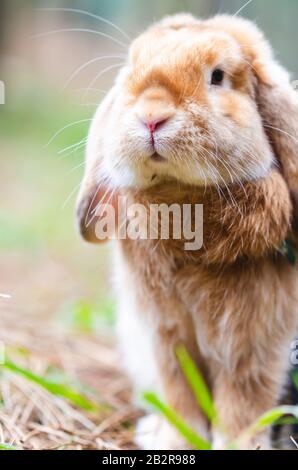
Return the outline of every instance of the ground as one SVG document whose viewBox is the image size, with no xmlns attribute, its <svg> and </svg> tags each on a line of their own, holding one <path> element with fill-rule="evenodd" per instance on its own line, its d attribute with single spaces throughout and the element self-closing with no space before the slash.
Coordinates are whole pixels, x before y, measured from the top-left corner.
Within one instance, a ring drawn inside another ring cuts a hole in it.
<svg viewBox="0 0 298 470">
<path fill-rule="evenodd" d="M 83 171 L 83 147 L 66 149 L 86 136 L 89 121 L 74 126 L 61 133 L 50 145 L 46 145 L 53 134 L 67 124 L 89 117 L 92 112 L 55 99 L 35 87 L 32 91 L 24 85 L 26 92 L 12 97 L 12 101 L 0 113 L 1 140 L 0 147 L 1 168 L 0 179 L 0 295 L 0 320 L 0 340 L 5 351 L 5 365 L 0 368 L 0 448 L 8 445 L 23 449 L 113 449 L 134 447 L 132 430 L 138 411 L 130 403 L 130 392 L 128 383 L 121 371 L 121 361 L 114 343 L 113 325 L 115 309 L 110 278 L 109 248 L 88 246 L 78 236 L 75 225 L 74 209 L 76 193 Z M 86 401 L 86 397 L 97 405 L 90 410 Z"/>
<path fill-rule="evenodd" d="M 0 442 L 23 449 L 125 449 L 134 447 L 132 429 L 135 419 L 139 413 L 130 403 L 130 392 L 128 382 L 119 368 L 119 358 L 112 339 L 97 333 L 68 331 L 61 327 L 58 320 L 53 318 L 52 313 L 60 303 L 64 293 L 59 286 L 67 275 L 58 263 L 46 259 L 31 272 L 31 268 L 26 261 L 17 257 L 11 258 L 8 255 L 6 260 L 2 260 L 0 283 L 2 290 L 9 286 L 11 277 L 16 288 L 11 299 L 0 298 L 1 309 L 0 338 L 5 343 L 7 356 L 12 363 L 56 383 L 68 383 L 71 378 L 71 386 L 99 405 L 98 409 L 91 412 L 73 404 L 69 400 L 52 393 L 18 373 L 4 369 L 1 374 Z M 32 300 L 33 293 L 37 293 L 36 297 Z"/>
</svg>

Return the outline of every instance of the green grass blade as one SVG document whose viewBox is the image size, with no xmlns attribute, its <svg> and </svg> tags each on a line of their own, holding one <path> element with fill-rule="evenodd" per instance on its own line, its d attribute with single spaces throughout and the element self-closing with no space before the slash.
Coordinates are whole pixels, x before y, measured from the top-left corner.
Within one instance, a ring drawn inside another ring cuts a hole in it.
<svg viewBox="0 0 298 470">
<path fill-rule="evenodd" d="M 262 415 L 256 421 L 253 425 L 249 427 L 248 433 L 252 435 L 257 434 L 265 428 L 270 426 L 278 420 L 286 415 L 290 415 L 298 419 L 298 406 L 281 406 L 272 409 Z"/>
<path fill-rule="evenodd" d="M 298 373 L 296 372 L 295 371 L 292 375 L 292 379 L 295 386 L 298 391 Z"/>
<path fill-rule="evenodd" d="M 205 414 L 208 419 L 212 422 L 216 419 L 216 415 L 217 415 L 211 395 L 205 382 L 195 363 L 189 355 L 187 351 L 184 346 L 179 346 L 176 350 L 176 354 L 184 374 L 189 384 L 193 391 L 195 397 L 199 405 Z"/>
<path fill-rule="evenodd" d="M 6 369 L 16 374 L 24 377 L 28 380 L 37 384 L 45 389 L 54 395 L 62 397 L 68 400 L 77 406 L 85 410 L 90 411 L 95 411 L 99 409 L 99 406 L 71 387 L 68 386 L 61 383 L 51 381 L 15 364 L 11 362 L 6 360 L 2 366 Z"/>
<path fill-rule="evenodd" d="M 18 448 L 11 445 L 10 444 L 0 443 L 0 450 L 19 450 Z"/>
<path fill-rule="evenodd" d="M 298 424 L 298 418 L 296 418 L 289 416 L 284 416 L 286 417 L 282 417 L 275 422 L 274 424 L 275 426 L 292 425 Z"/>
<path fill-rule="evenodd" d="M 159 399 L 155 394 L 147 391 L 144 395 L 144 399 L 164 416 L 172 426 L 174 426 L 177 430 L 186 440 L 194 449 L 201 450 L 210 450 L 212 445 L 190 428 L 178 414 L 171 408 L 163 403 Z"/>
</svg>

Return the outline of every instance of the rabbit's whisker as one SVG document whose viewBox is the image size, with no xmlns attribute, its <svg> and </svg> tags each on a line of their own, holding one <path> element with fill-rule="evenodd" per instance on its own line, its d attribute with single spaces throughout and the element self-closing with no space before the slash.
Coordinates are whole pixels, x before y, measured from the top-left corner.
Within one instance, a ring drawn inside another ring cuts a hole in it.
<svg viewBox="0 0 298 470">
<path fill-rule="evenodd" d="M 92 81 L 90 83 L 83 96 L 84 98 L 86 95 L 99 78 L 103 75 L 110 70 L 117 68 L 118 68 L 125 65 L 125 63 L 121 62 L 123 63 L 113 64 L 107 67 L 96 75 Z"/>
<path fill-rule="evenodd" d="M 63 160 L 67 158 L 72 155 L 74 155 L 80 150 L 81 152 L 84 151 L 85 144 L 80 145 L 79 147 L 75 148 L 64 155 L 60 156 L 59 157 L 60 160 Z M 80 154 L 79 152 L 78 155 Z"/>
<path fill-rule="evenodd" d="M 100 104 L 98 102 L 96 103 L 73 103 L 74 106 L 91 107 L 96 107 Z"/>
<path fill-rule="evenodd" d="M 86 62 L 75 70 L 67 80 L 64 85 L 62 89 L 62 91 L 64 91 L 72 81 L 80 72 L 93 63 L 98 62 L 103 60 L 114 59 L 121 59 L 125 58 L 125 57 L 124 53 L 123 55 L 110 55 L 97 57 L 90 60 Z"/>
<path fill-rule="evenodd" d="M 238 9 L 234 15 L 233 15 L 234 17 L 239 15 L 253 0 L 248 0 L 242 7 Z"/>
<path fill-rule="evenodd" d="M 109 91 L 107 90 L 106 90 L 98 88 L 91 88 L 84 87 L 80 88 L 73 89 L 70 91 L 76 92 L 80 92 L 88 90 L 89 91 L 94 91 L 102 93 L 106 93 Z"/>
<path fill-rule="evenodd" d="M 64 210 L 67 205 L 69 201 L 72 197 L 77 191 L 79 188 L 81 184 L 80 182 L 79 184 L 77 184 L 74 188 L 69 194 L 65 200 L 61 207 L 61 210 Z"/>
<path fill-rule="evenodd" d="M 92 121 L 92 118 L 84 118 L 86 119 L 79 120 L 71 123 L 58 130 L 51 138 L 45 146 L 46 147 L 48 147 L 56 138 L 57 137 L 65 130 L 71 127 L 85 122 Z"/>
<path fill-rule="evenodd" d="M 83 166 L 84 166 L 85 162 L 83 161 L 81 162 L 70 170 L 67 174 L 71 174 L 75 172 L 75 171 Z"/>
<path fill-rule="evenodd" d="M 84 145 L 87 141 L 87 137 L 86 137 L 81 140 L 80 141 L 68 146 L 58 151 L 58 153 L 59 155 L 66 152 L 67 151 L 71 149 L 75 149 L 73 150 L 75 151 L 80 147 Z"/>
<path fill-rule="evenodd" d="M 119 32 L 120 32 L 130 43 L 131 39 L 124 30 L 111 21 L 103 17 L 84 10 L 79 9 L 54 7 L 49 7 L 47 8 L 36 8 L 35 11 L 54 12 L 60 12 L 58 11 L 65 12 L 76 13 L 96 19 L 110 26 L 115 29 Z"/>
<path fill-rule="evenodd" d="M 217 178 L 221 180 L 223 184 L 223 186 L 226 190 L 228 194 L 232 204 L 239 212 L 241 214 L 242 214 L 240 208 L 232 194 L 227 184 L 224 179 L 220 173 L 214 166 L 214 165 L 205 158 L 204 160 L 209 170 L 209 171 L 213 171 L 213 174 L 217 175 L 216 184 L 220 192 L 225 199 L 228 204 L 228 201 L 225 196 L 225 194 L 221 187 L 217 182 Z M 209 152 L 208 153 L 214 158 L 214 155 Z"/>
<path fill-rule="evenodd" d="M 89 205 L 88 209 L 86 213 L 85 222 L 85 226 L 87 229 L 94 219 L 96 215 L 96 211 L 98 206 L 104 199 L 108 193 L 109 192 L 109 188 L 107 188 L 105 192 L 100 201 L 92 211 L 91 211 L 92 206 L 99 192 L 102 185 L 103 184 L 99 183 L 95 192 Z M 91 212 L 91 217 L 89 221 L 88 219 L 90 214 L 90 210 Z"/>
<path fill-rule="evenodd" d="M 298 141 L 298 139 L 294 136 L 291 134 L 287 132 L 282 129 L 266 124 L 264 124 L 264 127 L 274 130 L 283 134 L 291 138 L 297 143 Z"/>
<path fill-rule="evenodd" d="M 126 49 L 127 48 L 127 44 L 125 44 L 112 36 L 103 32 L 97 31 L 91 29 L 85 28 L 63 28 L 61 29 L 53 30 L 41 33 L 36 34 L 32 36 L 35 40 L 36 39 L 43 37 L 60 33 L 72 32 L 76 32 L 87 33 L 98 35 L 110 40 L 117 44 Z"/>
</svg>

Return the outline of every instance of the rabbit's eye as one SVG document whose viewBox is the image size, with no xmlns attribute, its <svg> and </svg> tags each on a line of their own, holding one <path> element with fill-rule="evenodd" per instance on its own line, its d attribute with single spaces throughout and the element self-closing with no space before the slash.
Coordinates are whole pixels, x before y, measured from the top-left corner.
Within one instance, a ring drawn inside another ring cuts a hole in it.
<svg viewBox="0 0 298 470">
<path fill-rule="evenodd" d="M 218 86 L 222 85 L 224 78 L 224 71 L 220 69 L 215 69 L 212 74 L 211 80 L 211 84 L 213 85 L 217 85 Z"/>
</svg>

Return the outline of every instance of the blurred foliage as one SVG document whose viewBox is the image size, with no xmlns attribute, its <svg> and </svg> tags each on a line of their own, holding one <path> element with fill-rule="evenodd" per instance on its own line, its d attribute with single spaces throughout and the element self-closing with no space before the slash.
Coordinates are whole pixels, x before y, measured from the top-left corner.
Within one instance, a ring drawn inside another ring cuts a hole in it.
<svg viewBox="0 0 298 470">
<path fill-rule="evenodd" d="M 109 330 L 110 327 L 114 325 L 115 317 L 115 306 L 111 299 L 106 298 L 102 298 L 97 304 L 90 303 L 83 299 L 77 300 L 70 305 L 64 306 L 58 313 L 57 320 L 63 328 L 69 331 L 88 333 L 103 331 L 103 329 Z"/>
<path fill-rule="evenodd" d="M 61 397 L 66 399 L 78 407 L 87 411 L 91 411 L 95 412 L 99 410 L 99 406 L 96 402 L 92 401 L 79 391 L 71 386 L 66 380 L 64 373 L 61 371 L 60 375 L 55 374 L 55 376 L 51 374 L 43 376 L 37 374 L 8 360 L 6 360 L 2 365 L 3 369 L 15 374 L 19 375 L 43 388 L 54 395 Z"/>
</svg>

